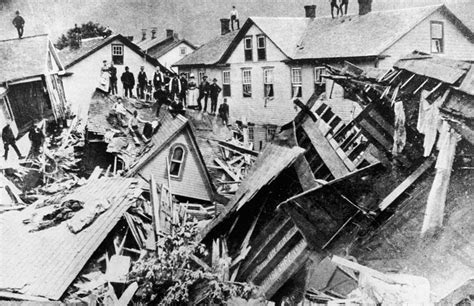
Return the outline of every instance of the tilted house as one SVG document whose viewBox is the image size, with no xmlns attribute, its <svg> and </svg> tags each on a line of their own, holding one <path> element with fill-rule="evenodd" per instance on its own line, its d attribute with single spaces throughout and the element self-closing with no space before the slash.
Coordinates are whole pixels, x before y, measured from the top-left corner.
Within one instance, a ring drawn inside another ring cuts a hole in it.
<svg viewBox="0 0 474 306">
<path fill-rule="evenodd" d="M 166 69 L 156 59 L 146 54 L 135 44 L 125 37 L 119 34 L 115 34 L 106 38 L 100 37 L 81 40 L 80 48 L 76 49 L 65 48 L 58 53 L 68 73 L 63 79 L 65 89 L 68 100 L 71 104 L 72 112 L 82 118 L 86 117 L 89 105 L 90 98 L 99 84 L 101 69 L 104 59 L 109 63 L 113 62 L 117 70 L 117 83 L 118 95 L 123 95 L 123 87 L 120 78 L 127 65 L 135 78 L 135 84 L 137 84 L 137 76 L 141 66 L 144 66 L 148 79 L 152 79 L 157 66 Z M 133 94 L 137 95 L 134 87 Z"/>
<path fill-rule="evenodd" d="M 434 53 L 460 60 L 474 60 L 474 34 L 446 6 L 442 5 L 385 11 L 371 11 L 371 7 L 362 4 L 370 1 L 360 1 L 362 9 L 358 15 L 351 15 L 333 19 L 329 17 L 318 17 L 314 15 L 314 7 L 306 6 L 306 18 L 270 17 L 250 17 L 237 33 L 233 32 L 225 34 L 212 40 L 198 49 L 194 53 L 175 64 L 182 71 L 194 73 L 199 80 L 201 75 L 208 75 L 211 79 L 215 77 L 224 88 L 223 97 L 227 97 L 230 107 L 230 114 L 233 120 L 245 118 L 249 125 L 255 124 L 255 131 L 250 133 L 256 149 L 260 149 L 260 142 L 272 141 L 276 128 L 291 120 L 297 112 L 291 100 L 296 97 L 306 102 L 315 91 L 319 93 L 326 91 L 328 99 L 344 99 L 344 93 L 342 88 L 325 79 L 326 70 L 325 65 L 338 65 L 347 60 L 364 68 L 374 67 L 389 69 L 398 58 L 416 49 L 429 53 Z"/>
<path fill-rule="evenodd" d="M 21 133 L 26 132 L 35 119 L 59 120 L 65 118 L 67 105 L 63 85 L 59 76 L 65 72 L 56 50 L 46 34 L 42 35 L 28 36 L 21 39 L 10 39 L 0 41 L 0 64 L 2 72 L 0 78 L 0 119 L 12 119 Z"/>
<path fill-rule="evenodd" d="M 172 67 L 175 63 L 191 53 L 196 49 L 196 46 L 191 43 L 187 40 L 183 38 L 179 38 L 178 33 L 175 33 L 172 29 L 167 29 L 165 38 L 156 35 L 156 29 L 152 29 L 152 36 L 148 39 L 144 36 L 137 44 L 145 53 L 157 59 L 162 64 L 170 70 L 174 70 Z"/>
<path fill-rule="evenodd" d="M 181 115 L 173 116 L 165 107 L 161 110 L 160 117 L 156 118 L 155 113 L 152 109 L 135 107 L 129 100 L 124 101 L 124 105 L 128 111 L 127 120 L 132 116 L 133 111 L 137 110 L 140 118 L 151 121 L 158 120 L 160 125 L 156 133 L 151 137 L 151 141 L 146 144 L 142 142 L 137 146 L 129 132 L 128 127 L 121 127 L 111 123 L 107 118 L 116 99 L 115 97 L 109 97 L 97 91 L 92 98 L 87 124 L 86 148 L 85 153 L 86 168 L 91 169 L 98 165 L 106 169 L 110 164 L 112 171 L 120 170 L 124 171 L 126 176 L 139 178 L 144 184 L 149 181 L 152 174 L 157 184 L 171 187 L 170 192 L 184 202 L 188 201 L 192 203 L 209 203 L 213 201 L 215 190 L 195 138 L 192 126 L 188 119 Z M 140 124 L 140 130 L 143 130 L 144 124 Z"/>
</svg>

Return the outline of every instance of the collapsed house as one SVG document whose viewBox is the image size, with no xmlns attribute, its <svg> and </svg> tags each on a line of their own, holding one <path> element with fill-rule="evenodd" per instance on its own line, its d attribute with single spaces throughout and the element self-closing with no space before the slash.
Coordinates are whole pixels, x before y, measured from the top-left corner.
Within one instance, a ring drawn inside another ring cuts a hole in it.
<svg viewBox="0 0 474 306">
<path fill-rule="evenodd" d="M 343 301 L 364 281 L 362 274 L 375 272 L 361 265 L 348 265 L 353 268 L 348 270 L 326 258 L 337 254 L 379 270 L 386 282 L 406 284 L 414 282 L 400 276 L 387 276 L 387 271 L 424 276 L 423 289 L 412 286 L 412 292 L 423 291 L 419 296 L 404 297 L 413 301 L 439 301 L 472 277 L 472 250 L 468 241 L 472 240 L 472 219 L 469 213 L 471 197 L 472 144 L 466 136 L 460 138 L 454 129 L 460 129 L 467 135 L 471 124 L 468 84 L 472 83 L 471 65 L 437 58 L 424 54 L 401 60 L 383 78 L 378 80 L 354 65 L 348 64 L 342 69 L 327 67 L 332 73 L 329 77 L 340 85 L 358 101 L 363 110 L 351 123 L 341 125 L 334 133 L 310 100 L 292 122 L 284 126 L 278 140 L 261 153 L 253 169 L 229 203 L 228 210 L 210 223 L 202 233 L 202 242 L 229 258 L 229 276 L 232 281 L 245 281 L 255 283 L 264 297 L 277 302 L 288 300 L 295 302 L 306 300 L 322 302 Z M 371 296 L 370 303 L 400 302 L 401 295 L 391 300 L 387 295 Z M 428 97 L 435 106 L 431 108 L 423 101 Z M 421 120 L 425 125 L 422 134 L 417 127 Z M 343 156 L 350 156 L 353 150 L 358 153 L 347 161 Z M 448 219 L 443 222 L 445 200 Z M 442 81 L 446 75 L 451 82 Z M 453 129 L 446 126 L 454 123 Z"/>
<path fill-rule="evenodd" d="M 2 68 L 2 74 L 0 78 L 0 122 L 5 122 L 7 118 L 13 121 L 20 134 L 25 134 L 35 120 L 58 120 L 66 118 L 67 103 L 60 75 L 64 74 L 65 70 L 59 59 L 56 50 L 46 34 L 24 37 L 20 39 L 10 39 L 0 41 L 0 64 Z"/>
<path fill-rule="evenodd" d="M 167 186 L 172 194 L 181 202 L 195 204 L 209 204 L 214 201 L 215 190 L 195 138 L 192 126 L 188 119 L 179 114 L 174 115 L 165 106 L 161 109 L 159 118 L 155 116 L 156 111 L 146 104 L 133 100 L 124 99 L 123 104 L 127 111 L 126 123 L 132 115 L 133 111 L 137 110 L 139 118 L 158 124 L 152 134 L 148 143 L 141 141 L 137 145 L 127 126 L 123 126 L 110 119 L 113 104 L 118 99 L 96 91 L 93 96 L 89 111 L 86 131 L 85 166 L 89 170 L 98 165 L 104 168 L 110 167 L 111 171 L 115 172 L 122 171 L 126 177 L 135 177 L 146 183 L 150 180 L 150 174 L 154 176 L 158 184 Z M 142 131 L 145 124 L 139 123 L 140 131 Z"/>
</svg>

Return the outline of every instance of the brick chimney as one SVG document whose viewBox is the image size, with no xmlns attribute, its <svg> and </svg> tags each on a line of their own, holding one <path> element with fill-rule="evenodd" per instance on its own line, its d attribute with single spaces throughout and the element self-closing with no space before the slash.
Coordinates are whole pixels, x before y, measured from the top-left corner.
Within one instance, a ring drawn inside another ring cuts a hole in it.
<svg viewBox="0 0 474 306">
<path fill-rule="evenodd" d="M 151 39 L 155 39 L 156 38 L 157 28 L 158 27 L 153 27 L 151 31 L 152 36 Z"/>
<path fill-rule="evenodd" d="M 230 19 L 226 18 L 222 18 L 221 20 L 220 18 L 221 26 L 221 35 L 224 35 L 230 32 Z"/>
<path fill-rule="evenodd" d="M 174 36 L 174 30 L 170 29 L 166 29 L 166 38 L 169 38 Z"/>
<path fill-rule="evenodd" d="M 146 40 L 146 35 L 147 29 L 142 29 L 142 41 L 145 40 Z"/>
<path fill-rule="evenodd" d="M 305 7 L 304 5 L 305 13 L 305 17 L 308 18 L 315 18 L 316 16 L 316 5 L 306 5 Z"/>
<path fill-rule="evenodd" d="M 370 12 L 371 12 L 372 8 L 372 0 L 358 0 L 359 6 L 359 15 L 364 15 Z"/>
</svg>

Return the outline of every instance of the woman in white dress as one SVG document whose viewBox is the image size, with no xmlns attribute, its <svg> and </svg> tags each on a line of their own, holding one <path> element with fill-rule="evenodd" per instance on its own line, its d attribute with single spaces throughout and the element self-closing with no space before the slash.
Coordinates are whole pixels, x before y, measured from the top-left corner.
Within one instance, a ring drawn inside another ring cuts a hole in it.
<svg viewBox="0 0 474 306">
<path fill-rule="evenodd" d="M 197 99 L 199 94 L 197 84 L 195 80 L 195 78 L 193 74 L 190 74 L 190 78 L 188 82 L 188 108 L 192 108 L 193 109 L 197 108 L 198 104 L 197 103 Z"/>
<path fill-rule="evenodd" d="M 109 67 L 106 60 L 103 61 L 103 66 L 101 67 L 100 74 L 99 84 L 98 88 L 105 92 L 107 92 L 109 91 L 109 87 L 110 77 Z"/>
</svg>

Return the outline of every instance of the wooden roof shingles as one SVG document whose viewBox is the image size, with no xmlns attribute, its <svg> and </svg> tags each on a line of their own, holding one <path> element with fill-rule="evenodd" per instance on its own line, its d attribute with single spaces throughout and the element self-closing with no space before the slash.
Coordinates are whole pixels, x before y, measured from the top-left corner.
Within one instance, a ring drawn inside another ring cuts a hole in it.
<svg viewBox="0 0 474 306">
<path fill-rule="evenodd" d="M 46 73 L 47 65 L 48 44 L 49 40 L 47 34 L 40 35 L 23 37 L 22 39 L 9 39 L 0 41 L 0 65 L 2 73 L 0 75 L 0 83 L 11 81 L 24 79 L 28 77 L 39 76 Z"/>
<path fill-rule="evenodd" d="M 23 224 L 23 220 L 30 218 L 32 211 L 28 209 L 20 212 L 3 213 L 0 217 L 0 242 L 2 246 L 2 251 L 0 257 L 0 288 L 4 291 L 14 291 L 24 295 L 43 297 L 53 300 L 59 300 L 89 259 L 133 202 L 136 195 L 136 179 L 114 178 L 103 178 L 77 188 L 61 200 L 76 199 L 84 202 L 84 209 L 94 207 L 98 201 L 107 200 L 112 205 L 87 227 L 75 235 L 67 227 L 67 221 L 46 229 L 34 232 L 29 232 L 30 226 Z M 47 206 L 33 211 L 39 214 L 44 210 L 50 211 L 51 207 Z"/>
</svg>

